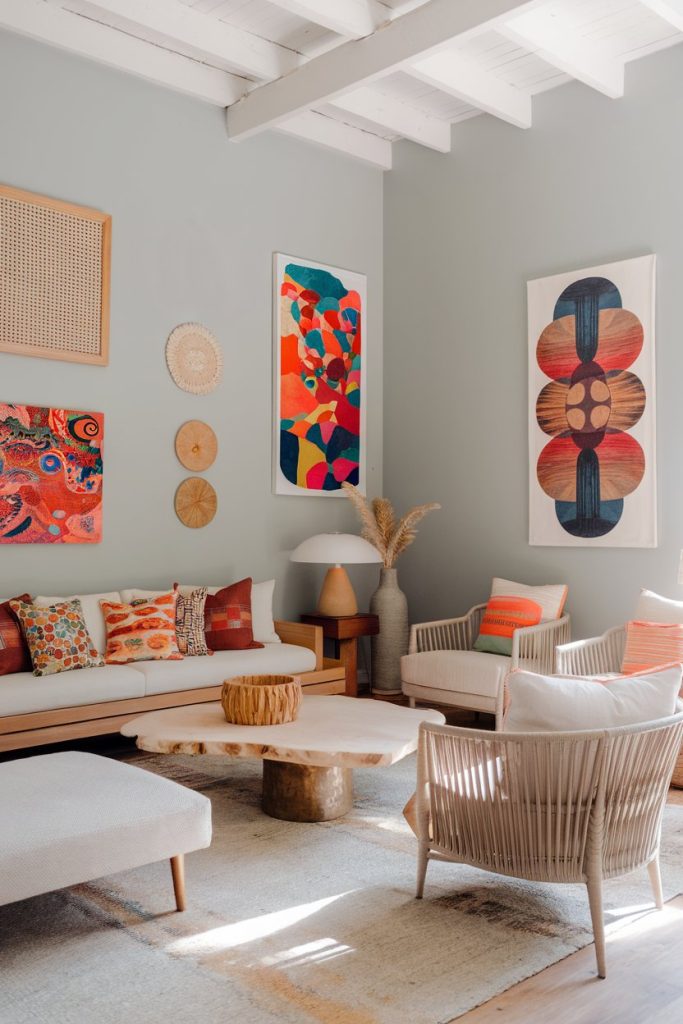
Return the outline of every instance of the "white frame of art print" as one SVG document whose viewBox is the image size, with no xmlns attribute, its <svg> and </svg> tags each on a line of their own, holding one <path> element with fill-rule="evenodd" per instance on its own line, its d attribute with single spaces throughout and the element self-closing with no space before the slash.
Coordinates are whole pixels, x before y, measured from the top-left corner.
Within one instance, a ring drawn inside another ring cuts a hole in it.
<svg viewBox="0 0 683 1024">
<path fill-rule="evenodd" d="M 657 547 L 655 321 L 656 256 L 648 255 L 530 281 L 527 286 L 528 310 L 529 398 L 529 545 L 579 547 Z M 552 438 L 539 427 L 536 417 L 536 404 L 539 393 L 551 380 L 539 367 L 536 357 L 537 344 L 542 331 L 552 321 L 556 300 L 570 284 L 586 277 L 603 277 L 611 280 L 620 292 L 623 309 L 633 312 L 642 323 L 644 334 L 643 345 L 637 359 L 626 368 L 639 377 L 645 389 L 646 401 L 642 417 L 626 431 L 641 445 L 645 456 L 645 471 L 642 479 L 635 489 L 625 497 L 621 518 L 611 531 L 602 536 L 593 538 L 574 536 L 562 527 L 555 512 L 555 502 L 541 487 L 537 478 L 537 463 L 541 452 Z"/>
<path fill-rule="evenodd" d="M 361 327 L 360 426 L 359 445 L 360 453 L 358 490 L 365 495 L 366 489 L 367 442 L 367 366 L 368 338 L 367 321 L 367 279 L 364 274 L 303 258 L 277 252 L 273 254 L 273 441 L 272 458 L 273 490 L 274 494 L 302 497 L 314 497 L 337 498 L 346 496 L 342 486 L 335 490 L 311 489 L 297 486 L 285 477 L 280 467 L 280 417 L 281 319 L 280 285 L 285 266 L 293 262 L 315 269 L 326 271 L 340 278 L 347 289 L 357 291 L 361 301 Z"/>
</svg>

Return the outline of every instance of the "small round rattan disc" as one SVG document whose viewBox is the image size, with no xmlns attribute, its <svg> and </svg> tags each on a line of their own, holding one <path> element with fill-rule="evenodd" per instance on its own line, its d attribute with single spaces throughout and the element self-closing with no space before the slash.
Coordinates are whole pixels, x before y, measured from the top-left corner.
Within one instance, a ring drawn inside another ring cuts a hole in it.
<svg viewBox="0 0 683 1024">
<path fill-rule="evenodd" d="M 217 508 L 217 497 L 214 488 L 204 479 L 197 477 L 189 477 L 178 486 L 175 497 L 175 510 L 178 517 L 183 524 L 191 528 L 200 528 L 205 526 L 214 518 Z"/>
<path fill-rule="evenodd" d="M 169 336 L 166 347 L 166 358 L 169 371 L 176 385 L 187 392 L 198 394 L 206 394 L 214 390 L 220 382 L 222 373 L 222 352 L 213 334 L 203 325 L 195 323 L 185 323 L 176 327 Z"/>
<path fill-rule="evenodd" d="M 215 433 L 208 424 L 198 420 L 192 420 L 185 423 L 178 431 L 175 441 L 175 449 L 178 459 L 185 468 L 195 472 L 201 472 L 209 468 L 215 460 L 217 452 L 217 439 Z"/>
</svg>

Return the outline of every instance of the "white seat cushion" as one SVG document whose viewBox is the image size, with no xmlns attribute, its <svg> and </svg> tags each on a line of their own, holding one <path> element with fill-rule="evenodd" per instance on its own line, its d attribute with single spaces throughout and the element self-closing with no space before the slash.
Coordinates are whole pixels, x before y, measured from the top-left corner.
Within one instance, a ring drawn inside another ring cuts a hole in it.
<svg viewBox="0 0 683 1024">
<path fill-rule="evenodd" d="M 233 676 L 247 674 L 282 674 L 307 672 L 315 669 L 316 661 L 314 652 L 299 646 L 279 643 L 266 645 L 260 649 L 254 649 L 216 652 L 211 656 L 187 657 L 180 661 L 165 662 L 161 661 L 137 662 L 136 669 L 144 676 L 146 695 L 217 685 Z"/>
<path fill-rule="evenodd" d="M 206 847 L 211 841 L 211 803 L 205 796 L 150 772 L 103 757 L 79 752 L 65 752 L 0 763 L 0 905 Z"/>
<path fill-rule="evenodd" d="M 401 660 L 401 681 L 410 689 L 418 687 L 482 696 L 495 699 L 499 693 L 511 665 L 510 657 L 472 651 L 430 651 L 403 656 Z"/>
<path fill-rule="evenodd" d="M 0 716 L 23 714 L 144 696 L 145 688 L 145 677 L 134 668 L 127 666 L 104 666 L 70 671 L 50 676 L 36 677 L 31 673 L 15 673 L 0 677 Z"/>
</svg>

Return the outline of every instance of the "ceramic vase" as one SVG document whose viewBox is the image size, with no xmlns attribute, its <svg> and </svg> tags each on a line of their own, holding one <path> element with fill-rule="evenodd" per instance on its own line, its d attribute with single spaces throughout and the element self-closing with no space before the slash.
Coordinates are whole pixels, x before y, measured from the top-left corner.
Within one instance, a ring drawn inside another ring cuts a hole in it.
<svg viewBox="0 0 683 1024">
<path fill-rule="evenodd" d="M 397 572 L 396 568 L 381 568 L 380 584 L 370 599 L 370 611 L 379 617 L 380 631 L 378 635 L 371 638 L 371 683 L 373 693 L 380 695 L 401 693 L 400 658 L 408 652 L 409 626 L 407 600 L 405 595 L 398 586 Z"/>
</svg>

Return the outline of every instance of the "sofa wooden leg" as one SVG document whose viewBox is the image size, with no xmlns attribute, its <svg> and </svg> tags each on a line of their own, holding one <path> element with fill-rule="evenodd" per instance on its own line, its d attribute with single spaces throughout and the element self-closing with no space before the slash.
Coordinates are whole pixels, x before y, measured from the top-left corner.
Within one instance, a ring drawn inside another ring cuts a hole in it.
<svg viewBox="0 0 683 1024">
<path fill-rule="evenodd" d="M 177 855 L 170 859 L 173 884 L 177 911 L 184 911 L 186 908 L 185 883 L 184 864 L 184 855 Z"/>
<path fill-rule="evenodd" d="M 409 707 L 411 708 L 415 708 L 416 706 L 416 701 L 414 697 L 409 697 Z"/>
</svg>

